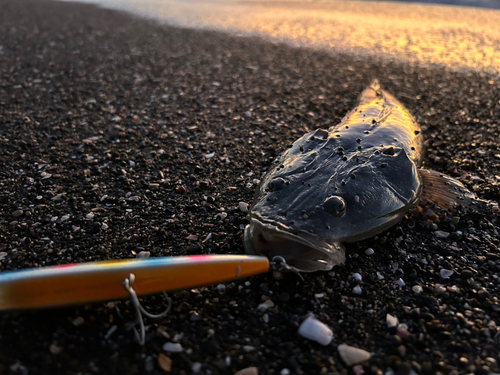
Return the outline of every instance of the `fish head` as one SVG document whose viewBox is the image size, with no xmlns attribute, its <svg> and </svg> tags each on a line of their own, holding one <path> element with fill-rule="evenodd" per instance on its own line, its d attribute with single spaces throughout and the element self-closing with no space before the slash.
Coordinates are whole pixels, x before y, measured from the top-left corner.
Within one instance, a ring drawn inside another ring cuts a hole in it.
<svg viewBox="0 0 500 375">
<path fill-rule="evenodd" d="M 324 131 L 311 132 L 295 142 L 291 149 L 287 150 L 262 178 L 248 216 L 250 223 L 245 230 L 245 247 L 248 252 L 266 255 L 270 257 L 278 255 L 284 257 L 287 263 L 303 271 L 329 270 L 335 265 L 344 263 L 345 253 L 341 243 L 359 241 L 379 233 L 393 225 L 405 215 L 407 211 L 417 203 L 421 187 L 416 165 L 407 155 L 404 149 L 391 146 L 376 146 L 359 149 L 356 141 L 352 144 L 346 140 L 341 140 Z"/>
</svg>

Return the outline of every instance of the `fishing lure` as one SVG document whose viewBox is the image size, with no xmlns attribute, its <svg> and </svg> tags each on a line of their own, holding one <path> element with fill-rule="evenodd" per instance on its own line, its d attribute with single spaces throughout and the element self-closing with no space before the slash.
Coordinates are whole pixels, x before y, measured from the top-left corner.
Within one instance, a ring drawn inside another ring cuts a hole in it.
<svg viewBox="0 0 500 375">
<path fill-rule="evenodd" d="M 0 310 L 41 308 L 119 299 L 131 297 L 130 290 L 134 290 L 137 295 L 143 295 L 210 285 L 253 275 L 269 271 L 270 265 L 268 258 L 261 256 L 233 255 L 193 255 L 195 256 L 165 257 L 135 260 L 117 260 L 78 264 L 71 264 L 13 271 L 0 273 Z M 130 289 L 133 283 L 135 289 Z"/>
</svg>

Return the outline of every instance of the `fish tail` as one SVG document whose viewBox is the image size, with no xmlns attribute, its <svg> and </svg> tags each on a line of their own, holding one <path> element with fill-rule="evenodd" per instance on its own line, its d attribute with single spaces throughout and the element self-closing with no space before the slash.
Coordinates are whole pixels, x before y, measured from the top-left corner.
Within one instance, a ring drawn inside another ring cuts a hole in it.
<svg viewBox="0 0 500 375">
<path fill-rule="evenodd" d="M 418 171 L 423 186 L 420 201 L 421 206 L 431 205 L 438 206 L 447 211 L 466 214 L 479 214 L 483 215 L 496 216 L 499 211 L 498 202 L 484 200 L 479 198 L 465 187 L 461 182 L 451 177 L 432 170 L 420 169 Z"/>
</svg>

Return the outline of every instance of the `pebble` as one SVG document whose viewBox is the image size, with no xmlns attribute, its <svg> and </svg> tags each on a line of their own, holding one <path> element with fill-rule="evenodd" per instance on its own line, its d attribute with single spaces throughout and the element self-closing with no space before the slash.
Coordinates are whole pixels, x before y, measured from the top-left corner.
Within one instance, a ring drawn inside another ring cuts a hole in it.
<svg viewBox="0 0 500 375">
<path fill-rule="evenodd" d="M 238 371 L 233 375 L 258 375 L 258 368 L 256 367 L 250 367 L 242 369 Z"/>
<path fill-rule="evenodd" d="M 449 232 L 441 231 L 440 232 L 439 230 L 434 232 L 435 236 L 439 238 L 447 238 L 450 234 Z"/>
<path fill-rule="evenodd" d="M 83 317 L 79 316 L 74 319 L 73 320 L 72 322 L 74 326 L 78 326 L 84 323 L 85 321 Z"/>
<path fill-rule="evenodd" d="M 310 340 L 315 341 L 323 345 L 328 345 L 332 341 L 333 337 L 333 333 L 331 329 L 326 325 L 318 320 L 313 316 L 309 316 L 303 321 L 299 327 L 298 334 Z"/>
<path fill-rule="evenodd" d="M 194 362 L 191 367 L 191 369 L 193 373 L 197 373 L 201 370 L 202 366 L 203 365 L 199 362 Z"/>
<path fill-rule="evenodd" d="M 393 328 L 397 327 L 399 323 L 398 318 L 392 315 L 387 313 L 386 316 L 386 324 L 388 328 Z"/>
<path fill-rule="evenodd" d="M 352 291 L 353 291 L 353 293 L 358 295 L 362 294 L 362 288 L 358 285 L 359 286 L 355 286 Z"/>
<path fill-rule="evenodd" d="M 355 281 L 360 282 L 362 281 L 362 275 L 358 273 L 354 273 L 353 275 L 352 273 L 352 277 Z"/>
<path fill-rule="evenodd" d="M 88 220 L 92 220 L 93 219 L 95 215 L 92 213 L 90 213 L 86 215 L 86 219 Z"/>
<path fill-rule="evenodd" d="M 244 213 L 248 213 L 249 211 L 249 205 L 247 203 L 243 202 L 239 202 L 238 206 L 240 211 Z"/>
<path fill-rule="evenodd" d="M 274 302 L 271 300 L 266 300 L 266 301 L 258 305 L 257 308 L 258 311 L 264 311 L 275 306 Z"/>
<path fill-rule="evenodd" d="M 62 222 L 64 222 L 70 219 L 70 215 L 63 215 L 60 220 Z"/>
<path fill-rule="evenodd" d="M 374 250 L 372 248 L 368 248 L 365 250 L 365 254 L 368 255 L 372 255 L 374 254 Z"/>
<path fill-rule="evenodd" d="M 435 284 L 434 291 L 435 294 L 442 294 L 446 292 L 446 287 L 444 285 L 440 284 Z"/>
<path fill-rule="evenodd" d="M 243 345 L 243 350 L 246 352 L 251 352 L 255 350 L 256 348 L 253 346 L 249 345 L 245 345 L 244 347 Z"/>
<path fill-rule="evenodd" d="M 417 294 L 422 292 L 423 290 L 423 289 L 420 285 L 416 285 L 412 287 L 412 291 L 415 293 L 417 293 Z"/>
<path fill-rule="evenodd" d="M 164 351 L 168 352 L 179 353 L 183 351 L 183 348 L 181 344 L 177 343 L 167 342 L 162 347 Z"/>
<path fill-rule="evenodd" d="M 23 211 L 21 210 L 16 210 L 10 214 L 14 217 L 16 217 L 16 218 L 21 216 L 23 215 Z"/>
<path fill-rule="evenodd" d="M 171 372 L 172 368 L 172 361 L 169 357 L 162 353 L 160 353 L 158 357 L 158 364 L 160 367 L 160 368 L 166 372 Z"/>
<path fill-rule="evenodd" d="M 63 350 L 63 348 L 59 346 L 54 343 L 52 344 L 51 344 L 49 349 L 52 354 L 60 354 Z"/>
<path fill-rule="evenodd" d="M 346 365 L 351 366 L 356 365 L 370 359 L 371 354 L 365 350 L 347 345 L 346 344 L 342 344 L 337 347 L 340 356 Z"/>
<path fill-rule="evenodd" d="M 405 280 L 402 280 L 401 278 L 395 281 L 396 286 L 397 285 L 401 288 L 402 288 L 407 284 L 403 281 Z"/>
<path fill-rule="evenodd" d="M 136 256 L 136 258 L 142 259 L 147 258 L 149 258 L 151 253 L 148 251 L 140 251 Z"/>
<path fill-rule="evenodd" d="M 440 275 L 442 279 L 447 279 L 453 275 L 454 273 L 454 271 L 445 269 L 441 269 L 440 271 Z"/>
</svg>

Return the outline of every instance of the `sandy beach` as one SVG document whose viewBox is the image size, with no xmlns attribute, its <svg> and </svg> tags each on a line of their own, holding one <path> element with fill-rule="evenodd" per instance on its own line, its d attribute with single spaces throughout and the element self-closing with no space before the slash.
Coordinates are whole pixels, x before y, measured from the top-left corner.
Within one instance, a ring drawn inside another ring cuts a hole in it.
<svg viewBox="0 0 500 375">
<path fill-rule="evenodd" d="M 84 4 L 33 0 L 0 0 L 0 271 L 103 260 L 133 258 L 143 250 L 153 257 L 192 254 L 243 254 L 242 233 L 247 222 L 238 202 L 251 202 L 258 181 L 277 155 L 305 132 L 334 125 L 355 106 L 358 94 L 375 77 L 410 110 L 422 127 L 427 147 L 424 167 L 452 175 L 484 199 L 500 199 L 500 83 L 498 76 L 472 71 L 455 72 L 439 66 L 384 62 L 281 45 L 254 38 L 164 26 L 121 12 Z M 33 311 L 0 312 L 0 374 L 165 374 L 165 355 L 171 360 L 171 374 L 229 374 L 256 365 L 260 374 L 415 374 L 487 374 L 500 372 L 499 234 L 496 219 L 473 214 L 456 222 L 425 223 L 409 217 L 378 237 L 347 245 L 347 263 L 330 273 L 304 274 L 304 282 L 292 273 L 277 281 L 270 273 L 218 286 L 171 293 L 173 309 L 164 319 L 146 319 L 147 343 L 140 347 L 125 325 L 135 317 L 127 301 Z M 334 330 L 334 340 L 326 347 L 297 335 L 298 325 L 311 313 Z M 354 369 L 343 362 L 336 348 L 343 343 L 371 352 L 371 358 Z M 140 299 L 146 309 L 158 313 L 166 305 L 160 295 Z M 173 353 L 162 349 L 167 342 L 180 343 L 183 352 Z M 392 314 L 404 326 L 388 328 L 385 315 Z M 353 273 L 361 274 L 361 294 L 354 293 Z M 256 307 L 269 298 L 275 306 L 263 311 Z M 454 271 L 450 278 L 441 277 L 441 269 Z M 445 239 L 437 231 L 449 233 Z"/>
</svg>

